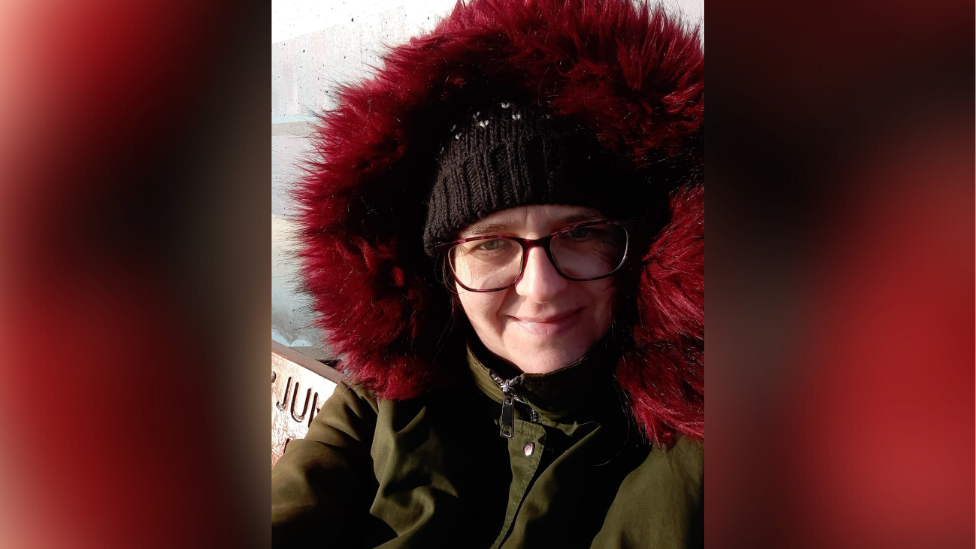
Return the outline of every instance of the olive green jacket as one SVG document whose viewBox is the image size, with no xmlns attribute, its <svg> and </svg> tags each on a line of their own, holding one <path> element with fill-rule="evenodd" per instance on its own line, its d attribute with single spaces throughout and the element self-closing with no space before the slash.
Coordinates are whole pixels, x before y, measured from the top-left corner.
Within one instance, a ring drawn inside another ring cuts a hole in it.
<svg viewBox="0 0 976 549">
<path fill-rule="evenodd" d="M 704 444 L 682 436 L 671 450 L 642 445 L 630 423 L 610 373 L 613 365 L 595 356 L 550 374 L 520 374 L 511 379 L 509 394 L 518 396 L 507 408 L 499 382 L 517 373 L 487 359 L 490 367 L 468 350 L 468 387 L 406 401 L 378 400 L 365 391 L 340 384 L 314 420 L 305 439 L 291 441 L 272 471 L 272 522 L 274 547 L 495 548 L 678 548 L 703 546 L 704 476 Z M 499 425 L 504 413 L 512 412 L 510 425 Z M 500 435 L 510 427 L 511 439 Z"/>
</svg>

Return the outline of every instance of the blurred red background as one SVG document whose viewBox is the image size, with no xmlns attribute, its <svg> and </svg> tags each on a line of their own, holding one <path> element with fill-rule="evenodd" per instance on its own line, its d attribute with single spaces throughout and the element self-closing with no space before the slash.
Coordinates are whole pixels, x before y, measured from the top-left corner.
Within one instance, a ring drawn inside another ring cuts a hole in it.
<svg viewBox="0 0 976 549">
<path fill-rule="evenodd" d="M 748 1 L 707 5 L 707 66 L 710 91 L 708 149 L 707 377 L 711 388 L 707 406 L 709 495 L 705 537 L 712 547 L 974 547 L 974 359 L 973 351 L 974 263 L 973 14 L 972 3 L 832 2 L 811 5 Z"/>
<path fill-rule="evenodd" d="M 267 108 L 270 101 L 267 84 L 269 6 L 258 3 L 90 2 L 47 1 L 4 4 L 0 11 L 0 160 L 0 486 L 0 547 L 207 547 L 268 545 L 267 518 L 267 475 L 267 408 L 240 404 L 267 400 L 266 383 L 257 383 L 257 374 L 266 372 L 270 346 L 267 334 L 269 300 Z"/>
</svg>

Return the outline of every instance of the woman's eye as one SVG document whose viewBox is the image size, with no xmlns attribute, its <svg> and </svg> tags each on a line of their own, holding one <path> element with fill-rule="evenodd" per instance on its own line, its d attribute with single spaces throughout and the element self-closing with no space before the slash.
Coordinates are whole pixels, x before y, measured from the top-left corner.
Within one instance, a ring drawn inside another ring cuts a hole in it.
<svg viewBox="0 0 976 549">
<path fill-rule="evenodd" d="M 486 251 L 494 251 L 500 249 L 502 246 L 502 241 L 499 239 L 494 239 L 483 242 L 478 245 L 476 249 Z"/>
<path fill-rule="evenodd" d="M 592 231 L 588 228 L 584 227 L 580 227 L 572 229 L 568 234 L 572 237 L 579 239 L 589 237 Z"/>
</svg>

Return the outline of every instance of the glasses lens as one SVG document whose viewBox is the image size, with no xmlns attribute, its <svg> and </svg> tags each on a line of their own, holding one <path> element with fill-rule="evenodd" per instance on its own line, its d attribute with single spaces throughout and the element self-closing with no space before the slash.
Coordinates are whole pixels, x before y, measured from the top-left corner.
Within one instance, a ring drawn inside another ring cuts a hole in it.
<svg viewBox="0 0 976 549">
<path fill-rule="evenodd" d="M 473 290 L 491 290 L 507 286 L 517 279 L 521 268 L 522 248 L 517 242 L 506 239 L 493 238 L 469 241 L 454 246 L 448 254 L 449 264 L 455 279 L 462 285 Z"/>
<path fill-rule="evenodd" d="M 619 225 L 611 224 L 598 224 L 579 227 L 555 236 L 551 242 L 552 255 L 560 271 L 567 277 L 581 279 L 595 278 L 607 275 L 615 271 L 622 263 L 626 254 L 628 238 L 626 229 Z"/>
</svg>

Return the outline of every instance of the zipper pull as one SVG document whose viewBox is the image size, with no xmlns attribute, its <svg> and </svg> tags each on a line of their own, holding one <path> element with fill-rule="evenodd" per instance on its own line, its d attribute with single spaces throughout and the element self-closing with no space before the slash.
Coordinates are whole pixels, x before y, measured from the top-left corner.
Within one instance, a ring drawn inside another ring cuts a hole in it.
<svg viewBox="0 0 976 549">
<path fill-rule="evenodd" d="M 503 395 L 502 410 L 500 420 L 500 436 L 507 438 L 513 438 L 514 420 L 514 397 L 512 389 L 510 386 L 510 380 L 502 381 L 501 388 Z"/>
</svg>

